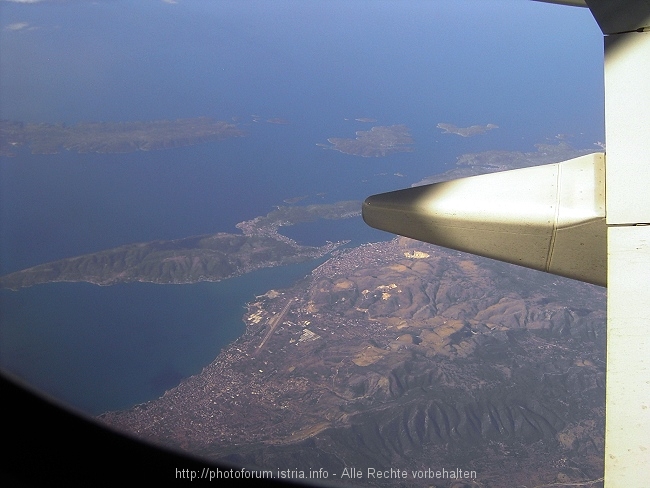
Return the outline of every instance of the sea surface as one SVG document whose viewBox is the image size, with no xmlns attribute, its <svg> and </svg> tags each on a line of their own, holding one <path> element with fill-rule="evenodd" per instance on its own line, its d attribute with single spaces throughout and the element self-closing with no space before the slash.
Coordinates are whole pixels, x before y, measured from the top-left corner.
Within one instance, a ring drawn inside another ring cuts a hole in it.
<svg viewBox="0 0 650 488">
<path fill-rule="evenodd" d="M 54 283 L 37 286 L 15 292 L 0 289 L 0 320 L 0 363 L 4 369 L 47 395 L 83 412 L 94 415 L 110 410 L 122 409 L 158 397 L 185 378 L 198 373 L 217 356 L 220 350 L 242 334 L 245 326 L 242 317 L 246 303 L 271 289 L 288 287 L 311 271 L 315 263 L 301 264 L 261 270 L 222 282 L 179 285 L 159 285 L 147 283 L 131 283 L 102 287 L 86 283 Z"/>
<path fill-rule="evenodd" d="M 0 274 L 43 263 L 131 243 L 221 232 L 237 232 L 236 223 L 265 214 L 301 196 L 300 205 L 363 199 L 371 194 L 407 187 L 425 177 L 451 168 L 460 154 L 490 150 L 535 151 L 534 143 L 557 142 L 556 135 L 565 133 L 578 148 L 602 140 L 602 36 L 587 11 L 572 9 L 564 16 L 537 2 L 502 1 L 486 7 L 483 2 L 372 2 L 361 1 L 279 2 L 43 2 L 31 5 L 2 2 L 0 21 L 0 118 L 20 121 L 74 124 L 85 121 L 134 121 L 207 116 L 236 123 L 249 134 L 245 137 L 167 150 L 124 154 L 76 154 L 34 155 L 23 147 L 16 158 L 0 158 Z M 0 291 L 0 367 L 76 408 L 93 415 L 152 399 L 209 363 L 223 346 L 241 334 L 244 303 L 269 289 L 289 286 L 318 262 L 261 271 L 219 283 L 184 285 L 123 284 L 110 287 L 67 283 L 47 284 L 16 292 Z M 382 158 L 363 158 L 321 148 L 330 137 L 349 138 L 376 125 L 407 124 L 415 141 L 412 151 Z M 351 239 L 353 244 L 389 238 L 356 218 L 343 221 L 319 221 L 280 229 L 300 243 L 318 245 L 330 240 Z M 440 122 L 465 126 L 493 123 L 500 128 L 470 139 L 444 133 L 435 127 Z M 284 118 L 289 124 L 270 124 L 266 119 Z M 376 119 L 371 123 L 354 120 L 365 117 Z"/>
</svg>

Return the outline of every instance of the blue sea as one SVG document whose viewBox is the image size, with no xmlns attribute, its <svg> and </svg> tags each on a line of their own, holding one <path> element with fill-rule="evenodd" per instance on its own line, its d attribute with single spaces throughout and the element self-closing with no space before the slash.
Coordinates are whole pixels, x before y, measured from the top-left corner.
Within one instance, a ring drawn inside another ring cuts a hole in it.
<svg viewBox="0 0 650 488">
<path fill-rule="evenodd" d="M 558 133 L 580 148 L 602 140 L 602 38 L 589 13 L 577 8 L 560 17 L 547 5 L 516 1 L 405 2 L 327 1 L 271 2 L 50 2 L 0 5 L 0 119 L 73 124 L 85 121 L 132 121 L 206 116 L 238 123 L 248 136 L 169 150 L 121 154 L 76 154 L 34 155 L 23 147 L 16 158 L 0 158 L 0 273 L 4 274 L 41 263 L 131 243 L 219 232 L 237 232 L 236 223 L 268 213 L 288 199 L 303 197 L 296 205 L 362 200 L 370 194 L 406 187 L 427 176 L 450 169 L 460 154 L 490 150 L 534 151 L 536 143 L 555 143 Z M 242 332 L 244 304 L 270 288 L 287 287 L 310 271 L 318 262 L 261 271 L 219 283 L 180 285 L 125 284 L 105 288 L 82 283 L 47 284 L 16 292 L 0 291 L 0 366 L 60 400 L 91 415 L 156 398 L 186 376 L 197 373 Z M 363 158 L 317 147 L 332 137 L 353 138 L 356 131 L 392 124 L 407 124 L 415 141 L 412 152 L 380 158 Z M 319 221 L 281 229 L 302 244 L 319 245 L 328 240 L 352 239 L 351 245 L 391 237 L 366 227 L 359 217 L 343 221 Z M 435 127 L 441 122 L 464 126 L 493 123 L 500 128 L 470 139 L 446 134 Z M 289 121 L 285 126 L 264 122 L 275 116 Z M 354 120 L 363 116 L 377 120 L 371 124 Z"/>
<path fill-rule="evenodd" d="M 133 283 L 102 287 L 86 283 L 58 283 L 41 285 L 15 292 L 0 290 L 2 328 L 0 332 L 0 356 L 5 369 L 51 397 L 90 414 L 125 408 L 160 396 L 168 389 L 177 385 L 182 379 L 197 373 L 214 359 L 223 347 L 236 339 L 245 330 L 242 318 L 245 303 L 273 287 L 280 288 L 288 287 L 311 271 L 314 262 L 284 267 L 266 269 L 218 283 L 199 283 L 187 285 L 158 285 L 147 283 Z"/>
</svg>

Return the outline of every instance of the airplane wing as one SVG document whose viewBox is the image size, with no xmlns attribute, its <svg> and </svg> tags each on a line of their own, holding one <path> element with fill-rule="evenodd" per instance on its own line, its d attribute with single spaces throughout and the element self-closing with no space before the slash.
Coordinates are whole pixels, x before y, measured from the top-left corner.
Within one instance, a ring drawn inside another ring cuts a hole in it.
<svg viewBox="0 0 650 488">
<path fill-rule="evenodd" d="M 650 462 L 650 295 L 647 284 L 650 273 L 650 194 L 647 190 L 650 179 L 650 0 L 540 0 L 549 3 L 588 7 L 604 35 L 604 46 L 606 154 L 597 154 L 548 166 L 480 176 L 371 196 L 363 204 L 364 221 L 374 227 L 428 242 L 482 255 L 590 282 L 608 286 L 605 466 L 605 484 L 606 488 L 647 486 Z"/>
<path fill-rule="evenodd" d="M 373 227 L 423 241 L 604 286 L 607 280 L 607 258 L 605 208 L 605 172 L 604 153 L 595 153 L 565 162 L 482 175 L 371 196 L 365 200 L 362 210 L 364 221 Z"/>
</svg>

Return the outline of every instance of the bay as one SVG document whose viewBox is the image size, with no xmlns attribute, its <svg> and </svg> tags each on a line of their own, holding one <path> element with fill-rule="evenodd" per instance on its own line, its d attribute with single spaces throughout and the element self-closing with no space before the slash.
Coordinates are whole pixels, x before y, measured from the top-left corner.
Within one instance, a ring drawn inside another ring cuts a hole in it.
<svg viewBox="0 0 650 488">
<path fill-rule="evenodd" d="M 72 408 L 93 416 L 109 410 L 121 409 L 156 398 L 188 376 L 198 373 L 217 356 L 221 349 L 243 333 L 245 326 L 242 320 L 245 304 L 270 289 L 288 287 L 321 263 L 323 259 L 294 265 L 260 270 L 243 276 L 215 283 L 200 283 L 185 285 L 159 285 L 147 283 L 132 283 L 102 287 L 85 283 L 51 283 L 13 292 L 0 289 L 0 366 L 26 383 Z"/>
</svg>

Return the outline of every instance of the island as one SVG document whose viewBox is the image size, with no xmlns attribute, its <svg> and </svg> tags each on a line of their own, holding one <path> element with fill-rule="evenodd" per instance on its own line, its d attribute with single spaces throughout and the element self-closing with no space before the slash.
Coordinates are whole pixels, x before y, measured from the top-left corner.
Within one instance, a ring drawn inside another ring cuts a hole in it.
<svg viewBox="0 0 650 488">
<path fill-rule="evenodd" d="M 364 474 L 353 482 L 358 486 L 395 486 L 395 480 L 370 477 L 369 470 L 394 468 L 408 472 L 405 486 L 436 487 L 574 485 L 603 476 L 605 349 L 605 289 L 401 238 L 339 251 L 291 289 L 271 290 L 250 302 L 244 317 L 246 333 L 225 349 L 201 373 L 187 379 L 160 398 L 123 411 L 104 413 L 98 420 L 140 438 L 229 465 L 268 470 L 279 477 L 282 470 L 291 469 L 306 479 L 326 470 L 330 485 L 350 486 L 349 468 L 353 466 Z M 424 473 L 444 469 L 451 471 L 462 468 L 461 479 L 431 479 Z"/>
<path fill-rule="evenodd" d="M 283 202 L 289 204 L 294 204 L 309 198 L 309 196 L 307 195 L 302 195 L 300 196 L 299 196 L 283 199 Z"/>
<path fill-rule="evenodd" d="M 593 153 L 593 149 L 575 149 L 569 143 L 562 141 L 557 144 L 535 144 L 536 151 L 525 152 L 517 151 L 489 150 L 477 153 L 466 153 L 456 158 L 455 167 L 443 173 L 427 177 L 411 185 L 420 186 L 465 177 L 508 170 L 555 163 L 564 161 Z"/>
<path fill-rule="evenodd" d="M 409 132 L 409 128 L 404 125 L 393 125 L 391 126 L 377 126 L 373 127 L 368 131 L 356 131 L 356 138 L 329 138 L 328 142 L 332 145 L 316 144 L 325 149 L 333 149 L 348 154 L 365 157 L 382 157 L 399 152 L 410 152 L 414 149 L 410 146 L 413 142 Z"/>
<path fill-rule="evenodd" d="M 494 124 L 488 124 L 484 126 L 478 125 L 473 125 L 469 127 L 461 128 L 463 127 L 458 127 L 452 124 L 444 123 L 438 123 L 437 127 L 444 130 L 443 134 L 444 133 L 455 134 L 464 137 L 468 137 L 476 135 L 483 134 L 491 130 L 498 128 L 498 126 Z"/>
<path fill-rule="evenodd" d="M 29 123 L 0 120 L 0 156 L 12 157 L 16 155 L 16 149 L 22 146 L 29 146 L 33 154 L 54 154 L 64 150 L 82 153 L 124 153 L 165 149 L 245 136 L 247 134 L 235 124 L 214 120 L 208 117 L 197 117 L 184 119 L 122 122 L 85 122 L 69 126 L 65 124 Z"/>
<path fill-rule="evenodd" d="M 204 281 L 218 281 L 245 274 L 258 269 L 300 262 L 321 257 L 344 245 L 348 241 L 330 242 L 318 247 L 303 246 L 278 232 L 277 228 L 320 219 L 339 219 L 359 216 L 361 203 L 357 201 L 346 201 L 333 204 L 314 205 L 303 207 L 279 207 L 267 215 L 237 224 L 242 234 L 221 233 L 189 237 L 175 240 L 129 244 L 111 249 L 39 265 L 0 277 L 0 288 L 17 289 L 50 282 L 77 282 L 82 281 L 102 285 L 130 282 L 147 282 L 163 284 L 180 284 Z"/>
</svg>

